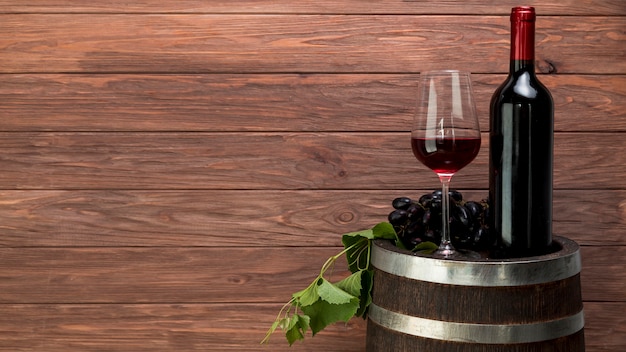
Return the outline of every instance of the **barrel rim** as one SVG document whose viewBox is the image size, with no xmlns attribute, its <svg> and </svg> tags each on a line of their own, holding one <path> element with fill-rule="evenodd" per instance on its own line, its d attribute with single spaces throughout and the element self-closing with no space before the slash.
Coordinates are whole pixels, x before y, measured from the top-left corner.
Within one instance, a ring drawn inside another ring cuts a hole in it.
<svg viewBox="0 0 626 352">
<path fill-rule="evenodd" d="M 509 259 L 480 259 L 474 260 L 442 259 L 401 249 L 388 240 L 375 240 L 372 249 L 371 263 L 374 268 L 391 274 L 412 279 L 436 283 L 475 286 L 514 286 L 540 284 L 566 279 L 580 273 L 581 267 L 580 251 L 577 243 L 564 237 L 558 236 L 553 236 L 553 241 L 561 248 L 556 252 L 539 256 Z"/>
</svg>

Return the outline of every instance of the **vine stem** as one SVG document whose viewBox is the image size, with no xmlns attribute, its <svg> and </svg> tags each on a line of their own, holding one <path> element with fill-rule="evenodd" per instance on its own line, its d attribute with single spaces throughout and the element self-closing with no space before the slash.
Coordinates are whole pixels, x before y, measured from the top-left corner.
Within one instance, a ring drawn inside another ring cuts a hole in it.
<svg viewBox="0 0 626 352">
<path fill-rule="evenodd" d="M 314 283 L 325 274 L 325 273 L 336 261 L 338 259 L 344 255 L 351 250 L 359 246 L 364 241 L 370 241 L 369 239 L 363 238 L 347 247 L 337 254 L 328 258 L 322 267 L 319 275 L 313 283 Z M 369 265 L 369 256 L 368 258 L 368 267 Z M 358 268 L 362 271 L 364 269 Z M 358 260 L 359 256 L 355 259 Z M 369 252 L 369 246 L 367 246 Z"/>
</svg>

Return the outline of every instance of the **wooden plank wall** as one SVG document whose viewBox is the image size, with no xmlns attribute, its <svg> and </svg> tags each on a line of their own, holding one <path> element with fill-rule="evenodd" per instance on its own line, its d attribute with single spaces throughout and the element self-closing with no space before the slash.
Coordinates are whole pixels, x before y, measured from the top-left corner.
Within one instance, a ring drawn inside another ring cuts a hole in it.
<svg viewBox="0 0 626 352">
<path fill-rule="evenodd" d="M 267 347 L 258 344 L 283 303 L 312 279 L 326 258 L 340 249 L 340 235 L 385 221 L 393 197 L 419 195 L 437 187 L 436 177 L 412 158 L 407 134 L 419 72 L 440 67 L 472 71 L 483 130 L 487 133 L 488 100 L 508 69 L 509 11 L 518 1 L 271 0 L 107 0 L 0 0 L 0 351 L 364 351 L 364 322 L 341 323 L 290 349 L 279 333 Z M 555 198 L 555 232 L 578 241 L 582 248 L 587 351 L 622 351 L 626 343 L 626 153 L 626 2 L 619 0 L 527 0 L 538 9 L 537 60 L 541 78 L 553 92 L 556 107 Z M 453 185 L 474 200 L 486 196 L 488 144 L 485 138 L 479 158 L 453 179 Z M 340 265 L 336 276 L 346 274 Z"/>
</svg>

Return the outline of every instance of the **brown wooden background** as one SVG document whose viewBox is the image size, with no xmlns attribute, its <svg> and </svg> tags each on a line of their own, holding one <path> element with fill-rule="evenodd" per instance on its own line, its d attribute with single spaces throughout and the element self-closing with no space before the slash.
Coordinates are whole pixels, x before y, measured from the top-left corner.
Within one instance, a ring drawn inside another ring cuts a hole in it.
<svg viewBox="0 0 626 352">
<path fill-rule="evenodd" d="M 418 196 L 437 187 L 437 178 L 413 159 L 407 136 L 419 71 L 440 68 L 472 70 L 483 131 L 487 132 L 488 99 L 508 69 L 509 11 L 518 1 L 271 0 L 107 0 L 0 0 L 0 351 L 364 351 L 364 321 L 339 324 L 289 349 L 281 333 L 267 346 L 258 345 L 282 304 L 311 281 L 327 257 L 340 249 L 340 235 L 384 221 L 394 196 Z M 623 351 L 626 341 L 626 114 L 626 2 L 621 0 L 529 0 L 541 16 L 537 24 L 538 68 L 554 96 L 556 108 L 555 165 L 555 231 L 582 244 L 587 351 Z M 452 181 L 472 200 L 486 196 L 488 147 L 486 138 L 479 157 Z M 340 265 L 336 276 L 346 274 Z"/>
</svg>

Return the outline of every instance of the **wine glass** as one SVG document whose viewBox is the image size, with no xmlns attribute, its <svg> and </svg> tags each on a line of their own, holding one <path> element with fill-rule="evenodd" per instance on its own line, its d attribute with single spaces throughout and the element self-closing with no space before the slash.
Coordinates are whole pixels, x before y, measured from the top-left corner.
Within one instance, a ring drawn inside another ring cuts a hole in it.
<svg viewBox="0 0 626 352">
<path fill-rule="evenodd" d="M 420 74 L 417 106 L 411 133 L 411 141 L 413 153 L 418 160 L 435 172 L 438 176 L 442 185 L 442 217 L 441 242 L 438 249 L 432 255 L 446 259 L 459 258 L 472 258 L 479 257 L 476 252 L 456 250 L 451 243 L 450 224 L 449 185 L 453 175 L 472 161 L 478 153 L 480 148 L 481 138 L 469 73 L 454 70 L 424 72 Z"/>
</svg>

